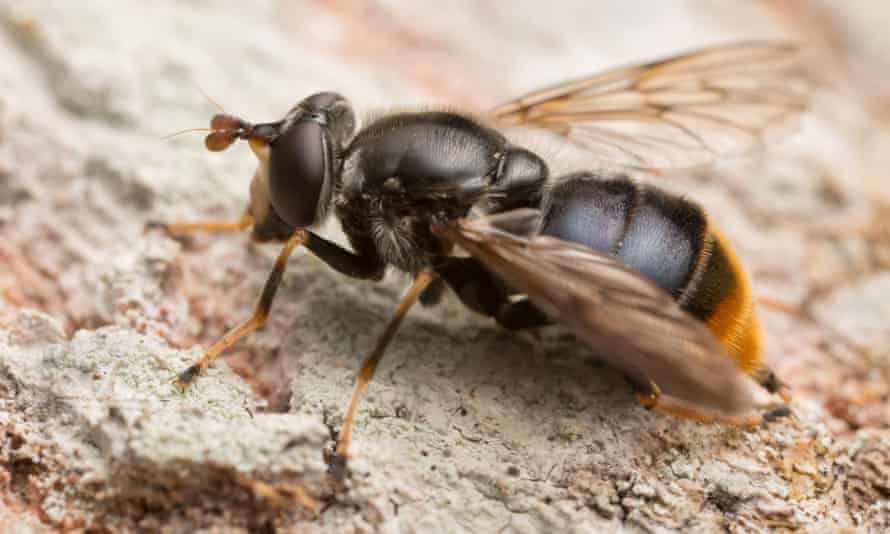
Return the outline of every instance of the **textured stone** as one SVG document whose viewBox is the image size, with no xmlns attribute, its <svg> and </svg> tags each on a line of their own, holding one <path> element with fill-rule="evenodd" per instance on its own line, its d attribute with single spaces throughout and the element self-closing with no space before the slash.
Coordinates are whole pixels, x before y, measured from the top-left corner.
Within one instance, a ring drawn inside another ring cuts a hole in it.
<svg viewBox="0 0 890 534">
<path fill-rule="evenodd" d="M 248 243 L 246 236 L 196 236 L 179 242 L 143 229 L 145 222 L 237 217 L 243 208 L 254 163 L 245 147 L 208 155 L 196 133 L 161 142 L 160 135 L 205 124 L 215 110 L 198 85 L 236 114 L 255 120 L 275 119 L 309 92 L 331 88 L 348 96 L 360 111 L 419 103 L 483 108 L 527 89 L 610 66 L 731 39 L 797 36 L 757 4 L 672 3 L 651 17 L 651 2 L 574 2 L 542 9 L 538 3 L 461 2 L 444 11 L 438 3 L 382 0 L 368 3 L 121 2 L 20 2 L 0 1 L 0 491 L 0 530 L 42 531 L 93 527 L 116 531 L 467 532 L 752 531 L 783 527 L 830 533 L 846 527 L 879 528 L 887 522 L 878 467 L 887 450 L 886 302 L 886 205 L 886 121 L 856 109 L 877 104 L 856 92 L 819 97 L 799 136 L 762 158 L 686 173 L 664 182 L 705 204 L 751 271 L 754 291 L 778 306 L 761 306 L 768 360 L 795 390 L 794 419 L 751 430 L 699 425 L 642 411 L 622 378 L 594 361 L 590 351 L 559 330 L 514 336 L 471 314 L 449 297 L 437 308 L 412 310 L 367 392 L 354 430 L 353 476 L 340 488 L 328 477 L 324 454 L 338 428 L 358 368 L 407 281 L 394 274 L 378 285 L 344 279 L 301 251 L 293 256 L 267 326 L 237 345 L 185 394 L 174 389 L 172 379 L 227 329 L 248 316 L 274 260 L 275 248 Z M 545 146 L 557 169 L 576 164 L 560 147 Z M 863 31 L 835 42 L 854 43 Z"/>
</svg>

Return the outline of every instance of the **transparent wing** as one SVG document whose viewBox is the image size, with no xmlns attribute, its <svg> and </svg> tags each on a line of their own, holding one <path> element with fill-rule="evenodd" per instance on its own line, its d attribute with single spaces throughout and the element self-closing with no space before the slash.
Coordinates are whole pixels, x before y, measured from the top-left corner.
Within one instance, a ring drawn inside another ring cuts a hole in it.
<svg viewBox="0 0 890 534">
<path fill-rule="evenodd" d="M 768 42 L 742 42 L 698 50 L 650 63 L 623 67 L 538 90 L 506 103 L 490 111 L 490 115 L 503 122 L 539 127 L 565 137 L 609 163 L 642 168 L 667 168 L 688 167 L 709 163 L 717 157 L 742 154 L 760 148 L 787 132 L 807 106 L 808 85 L 801 68 L 799 48 L 791 44 Z"/>
<path fill-rule="evenodd" d="M 753 407 L 750 382 L 706 327 L 679 307 L 672 297 L 643 276 L 609 257 L 582 246 L 547 236 L 520 237 L 499 228 L 498 217 L 461 221 L 439 231 L 527 295 L 538 306 L 556 320 L 570 328 L 608 363 L 643 385 L 651 379 L 664 393 L 695 404 L 729 413 L 740 413 Z M 510 219 L 516 219 L 514 212 L 504 216 Z"/>
</svg>

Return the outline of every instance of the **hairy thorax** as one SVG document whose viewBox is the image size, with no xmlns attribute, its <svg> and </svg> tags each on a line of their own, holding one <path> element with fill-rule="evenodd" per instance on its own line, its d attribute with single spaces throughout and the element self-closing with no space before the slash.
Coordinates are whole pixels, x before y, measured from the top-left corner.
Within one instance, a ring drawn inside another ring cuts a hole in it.
<svg viewBox="0 0 890 534">
<path fill-rule="evenodd" d="M 335 201 L 335 211 L 345 233 L 355 248 L 372 245 L 380 258 L 387 264 L 409 273 L 416 273 L 432 264 L 448 252 L 448 246 L 431 232 L 431 225 L 444 222 L 466 215 L 468 208 L 463 208 L 450 201 L 413 201 L 401 196 L 373 194 L 361 194 L 354 198 L 347 198 L 339 194 Z"/>
</svg>

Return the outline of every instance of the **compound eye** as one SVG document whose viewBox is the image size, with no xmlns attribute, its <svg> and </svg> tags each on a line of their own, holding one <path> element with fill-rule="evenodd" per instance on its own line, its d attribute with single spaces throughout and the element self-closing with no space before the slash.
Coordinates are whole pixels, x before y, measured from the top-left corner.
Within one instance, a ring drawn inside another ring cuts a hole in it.
<svg viewBox="0 0 890 534">
<path fill-rule="evenodd" d="M 312 225 L 316 220 L 320 201 L 325 190 L 332 166 L 329 144 L 323 126 L 315 121 L 299 121 L 294 123 L 275 140 L 270 148 L 268 172 L 269 176 L 270 202 L 277 213 L 284 221 L 297 229 Z"/>
</svg>

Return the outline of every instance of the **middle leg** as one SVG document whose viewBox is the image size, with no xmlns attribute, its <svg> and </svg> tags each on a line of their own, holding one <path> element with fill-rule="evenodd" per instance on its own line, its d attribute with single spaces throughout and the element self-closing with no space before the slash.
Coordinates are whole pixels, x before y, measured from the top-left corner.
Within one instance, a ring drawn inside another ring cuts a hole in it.
<svg viewBox="0 0 890 534">
<path fill-rule="evenodd" d="M 346 461 L 354 417 L 363 392 L 373 376 L 386 348 L 393 338 L 405 316 L 424 290 L 436 279 L 436 275 L 430 271 L 422 271 L 416 277 L 401 300 L 370 356 L 365 359 L 359 372 L 348 407 L 345 414 L 336 449 L 336 454 L 342 463 Z"/>
</svg>

